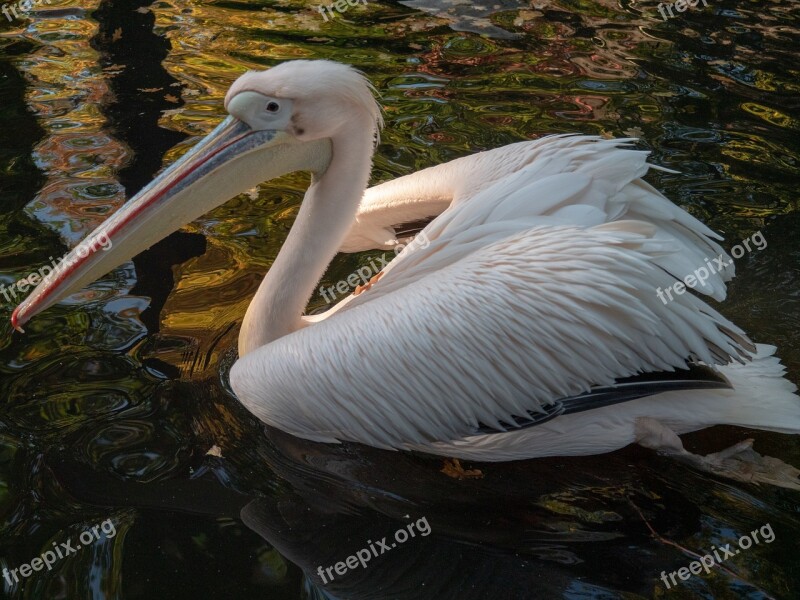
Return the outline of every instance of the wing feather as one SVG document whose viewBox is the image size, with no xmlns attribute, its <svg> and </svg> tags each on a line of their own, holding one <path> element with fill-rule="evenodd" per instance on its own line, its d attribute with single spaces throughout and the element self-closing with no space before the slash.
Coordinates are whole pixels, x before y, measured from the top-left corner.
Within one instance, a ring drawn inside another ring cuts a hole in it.
<svg viewBox="0 0 800 600">
<path fill-rule="evenodd" d="M 448 261 L 448 265 L 409 280 L 391 293 L 379 293 L 383 280 L 331 318 L 283 337 L 244 356 L 235 364 L 230 380 L 240 400 L 263 421 L 301 437 L 323 441 L 350 440 L 386 448 L 460 439 L 486 426 L 501 431 L 519 415 L 544 412 L 560 398 L 577 396 L 637 373 L 684 368 L 689 355 L 711 364 L 720 357 L 748 353 L 739 345 L 745 334 L 696 297 L 686 293 L 667 305 L 657 299 L 654 290 L 675 280 L 657 264 L 664 244 L 645 234 L 639 223 L 632 223 L 628 232 L 620 222 L 611 227 L 541 226 L 519 232 Z"/>
<path fill-rule="evenodd" d="M 413 245 L 384 269 L 384 277 L 366 293 L 348 299 L 311 326 L 277 340 L 243 357 L 232 369 L 231 382 L 240 399 L 262 420 L 301 437 L 323 441 L 352 440 L 390 449 L 464 438 L 485 426 L 499 431 L 517 415 L 552 414 L 559 399 L 576 397 L 635 374 L 683 369 L 688 359 L 716 365 L 747 358 L 753 347 L 743 332 L 691 293 L 676 295 L 669 304 L 655 294 L 718 256 L 732 263 L 718 244 L 719 236 L 640 179 L 647 172 L 646 153 L 628 149 L 628 140 L 603 140 L 595 137 L 555 136 L 462 158 L 367 190 L 350 246 L 391 247 L 395 233 L 390 225 L 442 213 L 419 234 L 426 242 Z M 710 275 L 707 286 L 696 290 L 722 300 L 733 265 Z"/>
<path fill-rule="evenodd" d="M 646 163 L 647 152 L 629 149 L 631 139 L 606 140 L 593 136 L 558 135 L 510 145 L 465 157 L 409 175 L 367 190 L 361 205 L 352 239 L 346 245 L 349 251 L 372 248 L 388 248 L 396 242 L 392 225 L 441 213 L 424 231 L 431 240 L 497 221 L 507 223 L 505 232 L 496 231 L 495 241 L 510 233 L 543 224 L 559 224 L 589 226 L 621 220 L 647 221 L 666 240 L 682 251 L 664 254 L 658 264 L 680 280 L 707 265 L 706 259 L 720 258 L 728 265 L 719 272 L 709 274 L 708 281 L 694 289 L 721 301 L 725 298 L 725 283 L 734 276 L 734 263 L 718 243 L 721 238 L 700 221 L 670 201 L 640 178 L 652 167 Z M 371 236 L 382 241 L 370 244 L 363 241 Z M 516 228 L 507 224 L 516 221 Z"/>
</svg>

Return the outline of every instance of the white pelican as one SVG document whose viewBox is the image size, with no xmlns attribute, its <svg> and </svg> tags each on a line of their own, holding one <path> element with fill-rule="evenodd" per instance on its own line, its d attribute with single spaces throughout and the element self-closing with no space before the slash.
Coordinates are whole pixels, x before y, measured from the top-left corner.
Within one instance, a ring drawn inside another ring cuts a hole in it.
<svg viewBox="0 0 800 600">
<path fill-rule="evenodd" d="M 235 82 L 224 99 L 229 118 L 90 235 L 113 239 L 113 248 L 82 257 L 73 252 L 67 270 L 50 274 L 12 314 L 15 328 L 68 294 L 78 290 L 205 212 L 262 182 L 299 169 L 311 171 L 312 180 L 289 236 L 245 313 L 230 382 L 240 401 L 262 421 L 299 437 L 322 442 L 352 441 L 388 449 L 413 449 L 453 457 L 487 461 L 605 453 L 635 442 L 683 457 L 711 470 L 730 470 L 730 459 L 748 455 L 759 463 L 732 474 L 742 479 L 779 480 L 746 443 L 705 458 L 688 454 L 676 435 L 722 423 L 795 434 L 800 432 L 800 402 L 771 346 L 753 345 L 740 329 L 691 292 L 664 302 L 657 295 L 723 252 L 716 234 L 640 179 L 647 172 L 646 153 L 629 149 L 629 141 L 580 136 L 553 136 L 482 152 L 366 189 L 382 114 L 366 78 L 350 67 L 328 61 L 291 61 L 262 72 L 247 72 Z M 368 291 L 348 298 L 320 317 L 302 316 L 309 298 L 336 252 L 392 248 L 398 241 L 394 225 L 439 215 L 423 230 L 428 241 L 395 258 Z M 698 291 L 722 301 L 733 266 L 714 273 Z M 795 485 L 797 472 L 785 465 L 784 484 Z"/>
</svg>

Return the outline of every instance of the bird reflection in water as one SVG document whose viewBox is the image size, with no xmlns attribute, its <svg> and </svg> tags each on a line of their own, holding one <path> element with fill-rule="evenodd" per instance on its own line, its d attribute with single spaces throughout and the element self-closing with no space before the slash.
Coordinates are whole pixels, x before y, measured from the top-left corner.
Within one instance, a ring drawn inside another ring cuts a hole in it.
<svg viewBox="0 0 800 600">
<path fill-rule="evenodd" d="M 710 496 L 724 494 L 730 485 L 718 483 L 642 448 L 632 447 L 605 456 L 538 460 L 482 466 L 485 477 L 457 480 L 441 472 L 442 461 L 420 454 L 391 452 L 354 444 L 328 445 L 305 441 L 268 427 L 257 442 L 223 448 L 222 456 L 204 456 L 192 479 L 140 483 L 109 475 L 66 452 L 52 453 L 47 461 L 60 485 L 74 498 L 92 505 L 149 509 L 237 519 L 300 569 L 291 573 L 306 598 L 421 600 L 426 599 L 516 599 L 590 596 L 652 598 L 659 584 L 657 575 L 683 567 L 688 556 L 652 531 L 681 541 L 700 534 L 707 527 L 700 507 Z M 395 532 L 424 517 L 431 534 L 416 536 L 367 562 L 323 582 L 318 569 L 335 565 L 380 539 L 394 540 Z M 695 577 L 692 585 L 702 590 L 709 580 L 737 590 L 761 591 L 757 586 L 720 571 L 707 578 Z M 708 444 L 719 444 L 719 432 Z M 216 404 L 204 401 L 202 411 Z"/>
</svg>

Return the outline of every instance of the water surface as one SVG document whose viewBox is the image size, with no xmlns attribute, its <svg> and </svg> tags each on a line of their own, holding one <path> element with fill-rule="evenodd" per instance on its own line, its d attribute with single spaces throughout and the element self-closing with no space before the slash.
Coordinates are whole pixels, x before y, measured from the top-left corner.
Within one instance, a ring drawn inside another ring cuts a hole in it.
<svg viewBox="0 0 800 600">
<path fill-rule="evenodd" d="M 4 328 L 0 346 L 0 566 L 13 569 L 110 518 L 117 534 L 93 542 L 12 587 L 1 579 L 5 596 L 16 599 L 209 598 L 521 599 L 526 598 L 795 598 L 800 596 L 798 493 L 720 480 L 633 446 L 607 456 L 477 466 L 485 477 L 459 481 L 441 474 L 442 460 L 347 445 L 333 447 L 302 442 L 264 427 L 236 403 L 221 383 L 247 303 L 288 233 L 308 180 L 302 173 L 280 179 L 229 202 L 29 323 L 24 337 Z M 223 117 L 223 92 L 240 73 L 297 58 L 330 58 L 364 70 L 379 90 L 387 121 L 372 177 L 376 183 L 473 152 L 550 133 L 573 132 L 639 137 L 655 163 L 680 173 L 653 172 L 648 179 L 669 197 L 725 235 L 728 247 L 760 230 L 769 246 L 740 259 L 724 312 L 760 342 L 775 343 L 793 381 L 800 379 L 800 253 L 797 246 L 800 127 L 797 61 L 800 5 L 790 0 L 765 2 L 711 1 L 663 21 L 654 2 L 500 0 L 487 3 L 369 1 L 325 22 L 315 5 L 292 0 L 120 2 L 53 0 L 11 24 L 0 16 L 0 280 L 7 286 L 64 253 Z M 790 436 L 720 427 L 687 437 L 692 451 L 712 452 L 752 436 L 759 451 L 800 466 L 800 443 Z M 775 542 L 758 544 L 727 561 L 727 568 L 666 588 L 658 577 L 686 566 L 699 555 L 770 523 Z M 317 572 L 423 517 L 431 529 L 325 585 Z M 338 256 L 321 283 L 331 286 L 376 255 Z M 16 303 L 0 298 L 3 323 Z M 308 310 L 327 305 L 315 295 Z"/>
</svg>

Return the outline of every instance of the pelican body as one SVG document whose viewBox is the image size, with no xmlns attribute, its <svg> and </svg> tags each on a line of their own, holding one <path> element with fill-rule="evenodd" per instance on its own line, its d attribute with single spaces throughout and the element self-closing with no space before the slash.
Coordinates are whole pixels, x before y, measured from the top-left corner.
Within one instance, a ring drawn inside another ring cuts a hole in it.
<svg viewBox="0 0 800 600">
<path fill-rule="evenodd" d="M 328 61 L 291 61 L 262 72 L 247 72 L 231 86 L 224 103 L 230 116 L 94 232 L 114 241 L 111 250 L 71 258 L 69 269 L 49 275 L 12 314 L 16 328 L 57 301 L 78 290 L 209 210 L 265 181 L 296 170 L 311 171 L 312 181 L 285 243 L 245 313 L 230 382 L 239 400 L 262 421 L 302 438 L 329 443 L 351 441 L 388 449 L 408 449 L 484 461 L 605 453 L 635 442 L 688 457 L 676 435 L 722 423 L 795 434 L 800 432 L 800 403 L 772 347 L 752 344 L 744 332 L 701 299 L 705 295 L 721 301 L 733 272 L 732 260 L 694 290 L 663 302 L 656 290 L 668 289 L 711 258 L 726 255 L 719 236 L 642 180 L 649 167 L 645 153 L 631 148 L 631 140 L 608 140 L 586 136 L 551 136 L 474 154 L 367 189 L 376 137 L 382 125 L 381 111 L 365 78 L 351 67 Z M 368 290 L 348 297 L 321 316 L 303 316 L 307 303 L 335 253 L 394 248 L 398 242 L 398 224 L 433 218 L 423 230 L 427 242 L 397 256 Z"/>
</svg>

